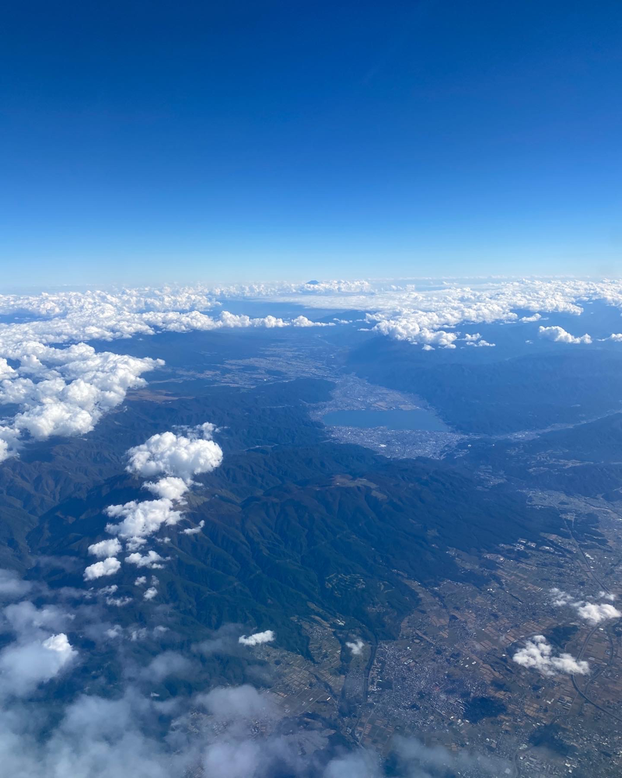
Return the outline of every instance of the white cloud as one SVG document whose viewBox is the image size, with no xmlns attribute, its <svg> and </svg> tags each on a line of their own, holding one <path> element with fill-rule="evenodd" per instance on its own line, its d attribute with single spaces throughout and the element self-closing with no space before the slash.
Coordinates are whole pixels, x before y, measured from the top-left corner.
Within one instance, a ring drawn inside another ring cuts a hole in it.
<svg viewBox="0 0 622 778">
<path fill-rule="evenodd" d="M 136 578 L 134 582 L 136 586 L 140 586 L 145 585 L 147 580 L 146 576 L 140 576 Z"/>
<path fill-rule="evenodd" d="M 467 346 L 472 347 L 493 347 L 496 345 L 483 339 L 480 333 L 469 334 L 467 333 L 464 337 Z"/>
<path fill-rule="evenodd" d="M 162 562 L 166 560 L 156 552 L 150 549 L 147 554 L 143 555 L 136 552 L 131 554 L 126 557 L 126 561 L 131 564 L 135 565 L 140 568 L 144 567 L 154 569 L 159 569 L 163 568 Z"/>
<path fill-rule="evenodd" d="M 290 321 L 271 316 L 253 318 L 224 311 L 217 318 L 209 314 L 221 305 L 216 298 L 244 298 L 292 302 L 308 307 L 368 311 L 368 319 L 377 333 L 422 346 L 426 350 L 456 347 L 462 325 L 518 321 L 517 311 L 531 311 L 523 320 L 535 321 L 544 313 L 581 314 L 585 303 L 599 301 L 622 309 L 622 282 L 615 280 L 593 282 L 563 279 L 473 279 L 467 287 L 454 280 L 417 287 L 412 281 L 321 281 L 311 284 L 257 284 L 232 287 L 123 290 L 116 293 L 97 291 L 20 296 L 0 295 L 0 314 L 20 314 L 20 321 L 0 324 L 0 404 L 17 404 L 19 410 L 12 420 L 0 426 L 0 460 L 16 454 L 28 438 L 45 439 L 54 435 L 80 435 L 90 432 L 105 412 L 121 404 L 128 390 L 145 385 L 142 375 L 164 363 L 158 360 L 95 351 L 86 340 L 108 341 L 159 332 L 212 331 L 227 328 L 267 328 L 329 326 L 336 323 L 313 322 L 304 314 Z M 544 336 L 564 343 L 590 343 L 590 336 L 574 337 L 560 327 L 544 328 Z M 494 345 L 480 339 L 464 341 L 473 346 Z M 620 339 L 614 332 L 610 340 Z"/>
<path fill-rule="evenodd" d="M 121 544 L 117 538 L 104 540 L 88 546 L 88 553 L 95 556 L 102 558 L 114 556 L 122 550 Z"/>
<path fill-rule="evenodd" d="M 205 525 L 205 521 L 201 520 L 199 524 L 195 527 L 191 528 L 187 528 L 183 530 L 183 534 L 191 535 L 195 534 L 199 534 Z"/>
<path fill-rule="evenodd" d="M 37 296 L 0 296 L 0 312 L 9 315 L 19 312 L 21 321 L 0 324 L 0 404 L 17 404 L 18 411 L 11 423 L 0 428 L 0 460 L 16 454 L 28 437 L 43 440 L 55 435 L 64 436 L 80 435 L 90 432 L 104 413 L 122 402 L 128 390 L 145 385 L 142 374 L 164 364 L 159 360 L 97 351 L 85 341 L 109 341 L 141 335 L 152 335 L 159 331 L 185 332 L 218 330 L 228 328 L 272 328 L 315 324 L 304 317 L 289 321 L 270 316 L 256 318 L 223 312 L 217 319 L 205 314 L 219 305 L 212 294 L 204 290 L 178 289 L 151 290 L 143 289 L 112 294 L 103 292 L 44 294 Z M 73 344 L 63 348 L 57 348 L 51 344 Z"/>
<path fill-rule="evenodd" d="M 224 741 L 211 744 L 206 750 L 203 763 L 205 774 L 213 778 L 248 778 L 257 774 L 257 770 L 262 758 L 261 745 L 251 740 L 245 740 L 241 742 L 235 741 Z"/>
<path fill-rule="evenodd" d="M 68 613 L 53 605 L 49 605 L 38 608 L 30 601 L 26 600 L 10 605 L 4 609 L 4 616 L 11 630 L 21 635 L 29 635 L 38 634 L 37 630 L 46 629 L 57 631 L 63 630 L 72 619 Z"/>
<path fill-rule="evenodd" d="M 532 639 L 527 640 L 525 646 L 514 654 L 513 661 L 524 667 L 538 670 L 542 675 L 551 676 L 561 673 L 585 675 L 589 673 L 589 665 L 587 661 L 577 660 L 568 653 L 554 654 L 552 646 L 548 643 L 543 635 L 536 635 Z"/>
<path fill-rule="evenodd" d="M 158 590 L 154 587 L 149 587 L 144 593 L 143 598 L 146 600 L 151 600 L 157 596 Z"/>
<path fill-rule="evenodd" d="M 183 480 L 188 484 L 195 475 L 211 472 L 222 463 L 222 449 L 211 439 L 215 427 L 207 423 L 180 436 L 170 431 L 154 435 L 143 444 L 132 448 L 128 452 L 129 460 L 128 471 L 144 477 L 152 477 L 162 474 Z"/>
<path fill-rule="evenodd" d="M 605 620 L 616 618 L 620 618 L 622 614 L 619 610 L 609 603 L 585 603 L 578 605 L 577 610 L 579 616 L 593 625 L 597 624 Z"/>
<path fill-rule="evenodd" d="M 145 546 L 147 538 L 157 532 L 163 525 L 172 526 L 178 523 L 183 515 L 181 511 L 174 508 L 174 501 L 180 500 L 190 487 L 194 475 L 211 471 L 222 463 L 222 450 L 211 438 L 216 428 L 212 423 L 205 423 L 180 435 L 169 432 L 155 434 L 144 443 L 129 450 L 129 471 L 146 477 L 164 473 L 164 477 L 155 482 L 148 482 L 143 486 L 161 496 L 155 500 L 133 501 L 120 505 L 108 506 L 105 510 L 107 517 L 121 519 L 120 523 L 107 523 L 106 531 L 119 537 L 89 545 L 89 553 L 101 556 L 111 553 L 119 553 L 122 548 L 118 538 L 124 539 L 130 552 L 125 561 L 140 567 L 163 568 L 163 558 L 153 550 L 142 556 L 137 550 Z M 111 558 L 87 567 L 84 575 L 88 580 L 115 572 L 111 567 Z M 195 529 L 185 530 L 186 534 L 200 532 L 204 525 L 203 521 Z"/>
<path fill-rule="evenodd" d="M 622 613 L 609 602 L 605 603 L 593 603 L 576 599 L 569 594 L 557 588 L 550 590 L 554 597 L 553 604 L 558 607 L 569 606 L 575 609 L 579 617 L 589 622 L 591 625 L 595 625 L 605 620 L 622 617 Z M 605 592 L 599 592 L 599 598 L 612 601 L 615 596 Z"/>
<path fill-rule="evenodd" d="M 97 579 L 98 578 L 115 574 L 120 569 L 121 565 L 120 561 L 112 556 L 103 560 L 97 562 L 87 567 L 84 572 L 84 579 L 88 581 Z"/>
<path fill-rule="evenodd" d="M 0 688 L 3 692 L 20 696 L 31 693 L 39 684 L 48 682 L 55 677 L 77 656 L 77 652 L 73 649 L 64 633 L 59 633 L 42 640 L 35 640 L 23 643 L 19 642 L 11 644 L 0 653 Z"/>
<path fill-rule="evenodd" d="M 106 515 L 112 518 L 123 518 L 119 524 L 106 524 L 106 531 L 127 540 L 131 548 L 143 544 L 145 538 L 157 532 L 162 525 L 172 526 L 178 523 L 182 517 L 182 513 L 174 508 L 171 500 L 162 497 L 162 499 L 139 502 L 133 501 L 120 505 L 109 506 L 105 511 Z"/>
<path fill-rule="evenodd" d="M 113 699 L 84 694 L 69 704 L 58 701 L 51 727 L 44 716 L 40 717 L 47 727 L 39 725 L 38 718 L 23 706 L 17 705 L 0 711 L 0 757 L 3 771 L 7 775 L 23 778 L 184 778 L 198 759 L 199 751 L 192 743 L 186 743 L 187 748 L 170 748 L 153 733 L 151 722 L 167 718 L 165 706 L 158 702 L 142 696 L 130 686 L 122 697 Z"/>
<path fill-rule="evenodd" d="M 196 695 L 195 702 L 205 708 L 211 714 L 223 719 L 257 718 L 269 716 L 275 712 L 275 704 L 267 694 L 259 692 L 255 687 L 247 684 L 237 687 L 218 687 L 205 694 Z"/>
<path fill-rule="evenodd" d="M 352 642 L 347 641 L 345 644 L 350 650 L 353 655 L 359 655 L 361 654 L 365 644 L 361 639 L 357 639 Z"/>
<path fill-rule="evenodd" d="M 43 440 L 55 435 L 72 436 L 90 432 L 103 414 L 122 403 L 128 390 L 145 385 L 142 374 L 164 364 L 158 360 L 138 358 L 106 352 L 96 353 L 94 348 L 83 343 L 59 350 L 36 341 L 19 342 L 7 348 L 0 336 L 0 350 L 20 364 L 13 375 L 0 381 L 0 404 L 16 404 L 18 409 L 9 426 L 4 426 L 0 432 L 0 437 L 4 442 L 3 457 L 15 454 L 28 436 L 38 440 Z"/>
<path fill-rule="evenodd" d="M 400 775 L 410 778 L 433 778 L 437 776 L 459 775 L 496 778 L 513 774 L 510 761 L 496 757 L 490 757 L 464 748 L 454 751 L 440 745 L 429 746 L 415 738 L 407 738 L 396 736 L 394 742 L 396 755 L 402 768 Z M 350 778 L 345 772 L 342 778 Z"/>
<path fill-rule="evenodd" d="M 172 476 L 168 476 L 158 480 L 157 482 L 146 482 L 143 486 L 158 497 L 175 501 L 181 500 L 189 488 L 188 483 L 181 478 Z"/>
<path fill-rule="evenodd" d="M 11 599 L 21 597 L 30 590 L 32 586 L 29 582 L 21 580 L 14 571 L 2 569 L 0 567 L 0 598 L 7 599 Z"/>
<path fill-rule="evenodd" d="M 539 337 L 556 342 L 571 344 L 591 344 L 592 340 L 591 336 L 587 334 L 579 337 L 575 337 L 559 326 L 550 326 L 548 327 L 540 326 L 538 330 Z"/>
<path fill-rule="evenodd" d="M 302 315 L 301 315 L 293 319 L 292 323 L 294 327 L 303 328 L 316 327 L 335 326 L 335 322 L 326 323 L 313 321 Z M 348 323 L 347 321 L 342 323 Z"/>
<path fill-rule="evenodd" d="M 323 774 L 323 778 L 382 778 L 383 774 L 378 761 L 377 757 L 373 754 L 363 749 L 358 750 L 341 756 L 336 757 L 329 762 Z M 419 773 L 412 778 L 428 778 L 423 774 Z"/>
<path fill-rule="evenodd" d="M 151 681 L 158 683 L 169 677 L 174 676 L 178 677 L 188 675 L 193 666 L 192 662 L 187 658 L 177 652 L 171 651 L 166 651 L 157 655 L 142 672 L 143 677 Z"/>
<path fill-rule="evenodd" d="M 441 329 L 435 330 L 421 326 L 416 317 L 403 315 L 396 319 L 386 319 L 376 314 L 372 316 L 368 315 L 371 320 L 377 319 L 377 323 L 373 329 L 378 332 L 399 341 L 407 341 L 414 344 L 419 344 L 429 347 L 440 347 L 452 349 L 456 348 L 455 342 L 458 338 L 458 333 Z"/>
<path fill-rule="evenodd" d="M 106 604 L 110 606 L 119 607 L 123 607 L 127 605 L 132 602 L 132 598 L 128 596 L 122 597 L 106 597 Z"/>
<path fill-rule="evenodd" d="M 253 634 L 249 636 L 243 635 L 239 637 L 239 643 L 246 646 L 255 646 L 257 645 L 271 642 L 275 640 L 275 633 L 271 630 L 265 630 L 265 631 Z"/>
</svg>

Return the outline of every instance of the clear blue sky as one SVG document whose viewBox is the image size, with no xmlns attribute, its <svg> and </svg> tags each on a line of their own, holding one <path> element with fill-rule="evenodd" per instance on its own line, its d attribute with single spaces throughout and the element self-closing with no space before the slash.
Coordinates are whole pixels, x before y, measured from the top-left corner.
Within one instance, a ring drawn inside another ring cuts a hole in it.
<svg viewBox="0 0 622 778">
<path fill-rule="evenodd" d="M 33 284 L 142 282 L 485 273 L 619 273 L 622 248 L 622 3 L 618 0 L 424 0 L 398 1 L 282 0 L 43 2 L 21 0 L 5 4 L 0 39 L 0 245 L 3 287 Z"/>
</svg>

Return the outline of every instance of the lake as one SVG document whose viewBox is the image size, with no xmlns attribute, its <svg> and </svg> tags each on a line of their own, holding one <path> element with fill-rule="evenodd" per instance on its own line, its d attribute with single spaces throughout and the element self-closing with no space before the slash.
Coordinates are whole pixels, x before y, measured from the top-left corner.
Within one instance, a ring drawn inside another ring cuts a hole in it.
<svg viewBox="0 0 622 778">
<path fill-rule="evenodd" d="M 329 426 L 340 426 L 364 428 L 384 427 L 391 430 L 406 430 L 449 431 L 449 428 L 432 412 L 424 409 L 406 410 L 397 409 L 393 410 L 344 410 L 329 412 L 322 419 L 323 423 Z"/>
</svg>

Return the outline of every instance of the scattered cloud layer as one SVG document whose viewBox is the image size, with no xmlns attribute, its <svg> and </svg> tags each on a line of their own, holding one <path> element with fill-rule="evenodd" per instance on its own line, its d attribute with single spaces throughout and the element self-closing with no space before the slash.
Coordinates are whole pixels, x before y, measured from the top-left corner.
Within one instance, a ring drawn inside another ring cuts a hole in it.
<svg viewBox="0 0 622 778">
<path fill-rule="evenodd" d="M 96 350 L 88 341 L 105 341 L 170 332 L 212 331 L 235 328 L 303 328 L 348 323 L 347 318 L 319 323 L 303 315 L 288 320 L 270 315 L 256 318 L 220 310 L 224 301 L 233 298 L 296 303 L 306 307 L 364 311 L 370 328 L 384 336 L 420 345 L 425 349 L 493 346 L 477 333 L 462 334 L 459 328 L 480 324 L 521 322 L 525 324 L 539 320 L 543 313 L 581 314 L 586 303 L 600 301 L 622 309 L 622 281 L 607 280 L 598 282 L 563 279 L 473 279 L 469 285 L 456 281 L 425 281 L 322 281 L 299 284 L 262 284 L 208 288 L 203 287 L 74 292 L 28 296 L 0 295 L 0 312 L 10 321 L 0 324 L 0 404 L 18 407 L 15 415 L 0 425 L 0 460 L 16 455 L 28 439 L 43 440 L 53 436 L 81 435 L 90 432 L 106 412 L 122 403 L 128 391 L 145 385 L 144 374 L 164 365 L 158 358 L 139 358 Z M 591 344 L 591 335 L 574 336 L 558 326 L 540 327 L 539 336 L 560 343 Z M 615 333 L 605 340 L 618 341 L 622 336 Z"/>
<path fill-rule="evenodd" d="M 130 625 L 126 627 L 99 618 L 100 613 L 90 607 L 74 615 L 55 605 L 37 606 L 29 599 L 8 603 L 0 612 L 1 627 L 14 633 L 14 639 L 0 653 L 0 762 L 7 774 L 32 778 L 67 775 L 77 778 L 182 778 L 199 773 L 214 778 L 269 778 L 277 774 L 300 778 L 387 778 L 378 755 L 362 748 L 336 755 L 326 748 L 326 740 L 307 728 L 299 728 L 279 696 L 246 683 L 240 686 L 220 686 L 199 694 L 185 691 L 161 701 L 153 686 L 175 679 L 195 684 L 200 667 L 199 654 L 213 653 L 208 647 L 187 657 L 178 650 L 164 649 L 140 666 L 127 659 L 130 644 L 160 639 L 169 632 L 165 626 Z M 415 739 L 397 738 L 392 751 L 402 778 L 437 778 L 450 772 L 494 776 L 505 773 L 506 763 L 465 750 L 453 752 L 439 746 L 428 746 Z M 75 617 L 75 634 L 83 633 L 90 644 L 101 642 L 124 663 L 123 681 L 117 694 L 104 697 L 94 691 L 71 688 L 70 674 L 81 662 L 82 649 L 78 652 L 68 634 Z M 235 650 L 239 628 L 229 624 L 213 636 Z M 109 595 L 117 593 L 116 585 L 99 590 Z M 44 598 L 52 593 L 41 587 L 38 595 Z M 270 630 L 247 637 L 260 639 Z M 0 576 L 15 583 L 16 576 Z M 65 684 L 60 694 L 57 682 Z"/>
<path fill-rule="evenodd" d="M 121 562 L 117 557 L 124 549 L 129 552 L 124 561 L 139 568 L 162 569 L 166 560 L 157 551 L 146 549 L 147 540 L 164 526 L 175 526 L 183 517 L 184 496 L 194 483 L 195 477 L 212 471 L 222 463 L 223 456 L 221 448 L 212 438 L 216 428 L 212 423 L 205 423 L 193 428 L 187 428 L 178 433 L 168 431 L 151 436 L 146 442 L 128 450 L 128 472 L 143 478 L 162 476 L 159 480 L 146 482 L 143 487 L 160 497 L 154 500 L 133 500 L 123 504 L 109 506 L 104 510 L 107 517 L 120 520 L 106 524 L 106 532 L 116 537 L 90 544 L 87 552 L 102 559 L 84 569 L 84 578 L 88 581 L 115 574 L 121 568 Z M 157 594 L 157 587 L 151 586 L 143 595 L 144 599 L 153 599 Z M 108 604 L 120 606 L 127 604 L 127 597 L 120 598 L 112 597 Z M 185 534 L 196 534 L 205 526 L 202 520 L 196 528 L 184 530 Z"/>
<path fill-rule="evenodd" d="M 212 292 L 199 289 L 141 289 L 110 293 L 98 291 L 46 294 L 32 296 L 0 295 L 0 313 L 10 320 L 0 325 L 0 405 L 17 406 L 17 412 L 8 423 L 0 424 L 0 461 L 16 454 L 28 439 L 44 440 L 54 436 L 73 436 L 90 432 L 105 413 L 122 403 L 128 391 L 145 385 L 143 374 L 164 365 L 161 359 L 139 358 L 96 350 L 88 341 L 107 341 L 155 334 L 164 331 L 176 332 L 207 331 L 235 328 L 268 328 L 334 326 L 324 323 L 316 323 L 303 316 L 288 321 L 272 316 L 253 318 L 224 311 L 215 318 L 207 313 L 221 307 Z"/>
<path fill-rule="evenodd" d="M 106 524 L 106 531 L 118 537 L 89 545 L 89 553 L 104 557 L 108 553 L 118 554 L 122 550 L 121 539 L 125 542 L 130 553 L 125 561 L 136 566 L 154 569 L 162 568 L 164 560 L 157 552 L 150 550 L 144 554 L 138 553 L 149 537 L 159 531 L 162 526 L 175 526 L 182 518 L 183 514 L 179 507 L 195 476 L 211 472 L 222 463 L 222 449 L 212 438 L 215 428 L 212 424 L 206 423 L 180 434 L 168 432 L 153 435 L 144 443 L 128 450 L 128 472 L 144 477 L 163 476 L 160 480 L 144 484 L 145 488 L 157 495 L 160 499 L 139 501 L 133 500 L 121 505 L 113 505 L 106 508 L 105 512 L 108 517 L 122 521 Z M 84 576 L 89 580 L 115 573 L 120 568 L 120 561 L 110 558 L 87 567 Z M 147 599 L 154 596 L 157 590 L 152 588 Z"/>
<path fill-rule="evenodd" d="M 343 282 L 326 282 L 313 287 L 314 291 L 307 285 L 273 288 L 272 292 L 265 286 L 260 290 L 247 289 L 247 295 L 303 304 L 310 307 L 367 312 L 367 320 L 374 330 L 389 337 L 423 346 L 428 350 L 438 347 L 455 348 L 460 344 L 459 327 L 482 324 L 521 322 L 525 324 L 536 322 L 545 314 L 581 314 L 586 303 L 597 301 L 622 308 L 622 284 L 619 280 L 585 281 L 570 279 L 543 279 L 525 278 L 516 280 L 482 278 L 470 280 L 467 286 L 461 281 L 423 279 L 413 282 L 404 281 L 364 282 L 349 285 Z"/>
</svg>

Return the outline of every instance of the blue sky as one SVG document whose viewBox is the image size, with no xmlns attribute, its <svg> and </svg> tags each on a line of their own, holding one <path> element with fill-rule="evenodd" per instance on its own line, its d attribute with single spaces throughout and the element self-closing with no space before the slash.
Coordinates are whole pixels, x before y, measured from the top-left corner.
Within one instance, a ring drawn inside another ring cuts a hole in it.
<svg viewBox="0 0 622 778">
<path fill-rule="evenodd" d="M 125 0 L 100 3 L 23 1 L 6 6 L 0 39 L 0 245 L 3 288 L 34 285 L 236 281 L 284 278 L 541 273 L 617 274 L 621 265 L 622 3 L 616 2 L 490 1 L 322 2 L 279 1 L 173 2 Z"/>
</svg>

